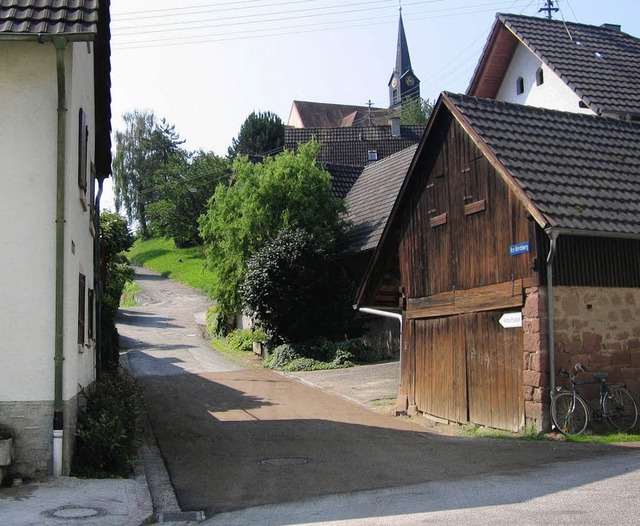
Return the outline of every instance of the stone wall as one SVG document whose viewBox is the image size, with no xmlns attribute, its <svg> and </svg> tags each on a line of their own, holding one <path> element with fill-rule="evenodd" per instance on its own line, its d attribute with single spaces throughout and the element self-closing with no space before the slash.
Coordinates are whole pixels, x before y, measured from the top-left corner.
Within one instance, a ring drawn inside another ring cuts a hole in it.
<svg viewBox="0 0 640 526">
<path fill-rule="evenodd" d="M 15 437 L 15 455 L 13 463 L 8 470 L 9 475 L 42 480 L 52 474 L 52 459 L 53 401 L 37 402 L 0 402 L 0 424 L 10 429 Z M 69 475 L 70 471 L 75 441 L 75 429 L 77 418 L 78 396 L 69 401 L 65 402 L 65 408 L 63 450 L 63 475 Z"/>
<path fill-rule="evenodd" d="M 630 288 L 560 287 L 554 287 L 555 325 L 556 369 L 569 368 L 577 362 L 582 363 L 589 371 L 610 373 L 609 383 L 624 382 L 636 394 L 640 392 L 640 289 Z M 562 379 L 558 379 L 558 384 L 563 385 Z M 583 379 L 588 380 L 587 375 L 583 375 Z"/>
<path fill-rule="evenodd" d="M 523 372 L 525 423 L 526 428 L 533 428 L 541 432 L 550 426 L 549 407 L 548 355 L 547 334 L 547 303 L 546 288 L 534 287 L 525 290 L 525 302 L 523 310 L 523 338 L 524 342 L 523 367 Z"/>
<path fill-rule="evenodd" d="M 399 320 L 378 316 L 372 316 L 363 318 L 364 335 L 361 338 L 363 342 L 373 349 L 384 359 L 399 359 L 400 353 L 400 325 Z"/>
</svg>

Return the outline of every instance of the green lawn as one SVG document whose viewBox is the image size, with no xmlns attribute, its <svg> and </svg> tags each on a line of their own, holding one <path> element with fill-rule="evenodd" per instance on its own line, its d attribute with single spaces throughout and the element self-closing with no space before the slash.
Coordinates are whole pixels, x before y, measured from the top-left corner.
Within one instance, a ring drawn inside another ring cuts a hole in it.
<svg viewBox="0 0 640 526">
<path fill-rule="evenodd" d="M 212 273 L 204 268 L 204 256 L 200 247 L 181 249 L 176 248 L 172 239 L 166 238 L 155 238 L 144 241 L 138 239 L 127 254 L 132 263 L 143 266 L 184 284 L 208 293 Z"/>
</svg>

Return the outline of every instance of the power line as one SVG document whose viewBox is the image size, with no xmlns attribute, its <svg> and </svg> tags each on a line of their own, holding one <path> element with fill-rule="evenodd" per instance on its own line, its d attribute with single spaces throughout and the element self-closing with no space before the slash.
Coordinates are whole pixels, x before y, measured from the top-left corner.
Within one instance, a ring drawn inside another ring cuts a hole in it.
<svg viewBox="0 0 640 526">
<path fill-rule="evenodd" d="M 161 46 L 179 45 L 247 39 L 310 33 L 322 31 L 350 29 L 379 25 L 391 20 L 395 20 L 395 16 L 385 15 L 375 17 L 370 17 L 364 22 L 353 24 L 354 19 L 331 23 L 321 22 L 307 24 L 299 29 L 293 29 L 299 26 L 287 26 L 264 29 L 249 29 L 242 31 L 194 35 L 185 35 L 174 37 L 166 37 L 158 39 L 142 39 L 118 42 L 116 36 L 112 45 L 114 49 L 130 49 Z M 443 13 L 439 11 L 426 11 L 410 17 L 405 16 L 405 20 L 414 20 L 437 19 L 481 13 L 494 10 L 497 5 L 503 5 L 508 2 L 495 2 L 482 5 L 493 9 L 477 9 L 460 13 Z M 447 11 L 458 11 L 468 9 L 463 7 L 449 8 Z M 289 20 L 291 18 L 272 20 L 270 21 Z M 370 22 L 373 20 L 384 20 L 384 22 Z M 309 29 L 319 25 L 320 29 Z M 224 26 L 233 25 L 243 25 L 241 24 L 227 24 Z"/>
</svg>

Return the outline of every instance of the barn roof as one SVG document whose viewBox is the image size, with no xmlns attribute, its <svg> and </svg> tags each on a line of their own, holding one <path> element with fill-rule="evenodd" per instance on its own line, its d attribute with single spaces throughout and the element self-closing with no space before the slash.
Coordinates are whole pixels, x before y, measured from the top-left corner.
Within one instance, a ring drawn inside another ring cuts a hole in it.
<svg viewBox="0 0 640 526">
<path fill-rule="evenodd" d="M 587 115 L 562 112 L 446 93 L 442 95 L 445 103 L 459 119 L 468 123 L 467 132 L 471 132 L 482 150 L 494 156 L 552 227 L 613 235 L 640 235 L 640 124 Z"/>
<path fill-rule="evenodd" d="M 503 77 L 518 43 L 521 42 L 561 77 L 566 84 L 596 113 L 621 113 L 640 112 L 640 39 L 622 32 L 619 26 L 609 24 L 594 26 L 541 18 L 499 13 L 466 94 L 482 97 L 495 98 Z"/>
<path fill-rule="evenodd" d="M 376 108 L 374 107 L 326 103 L 303 101 L 293 101 L 289 123 L 291 124 L 293 115 L 298 114 L 304 128 L 361 127 L 359 126 L 380 125 L 388 124 L 391 115 L 389 109 Z"/>
<path fill-rule="evenodd" d="M 360 252 L 376 248 L 417 148 L 416 144 L 375 163 L 368 165 L 364 170 L 349 192 L 346 199 L 349 220 L 353 226 L 348 233 L 347 238 L 350 252 Z"/>
<path fill-rule="evenodd" d="M 640 124 L 595 116 L 563 112 L 444 92 L 440 97 L 392 209 L 358 294 L 358 304 L 368 297 L 380 276 L 396 232 L 396 217 L 408 197 L 406 191 L 429 141 L 434 122 L 446 114 L 454 117 L 493 165 L 541 227 L 548 228 L 570 235 L 586 235 L 616 238 L 640 238 Z"/>
<path fill-rule="evenodd" d="M 98 0 L 0 0 L 0 34 L 25 35 L 84 35 L 97 33 L 98 15 Z"/>
</svg>

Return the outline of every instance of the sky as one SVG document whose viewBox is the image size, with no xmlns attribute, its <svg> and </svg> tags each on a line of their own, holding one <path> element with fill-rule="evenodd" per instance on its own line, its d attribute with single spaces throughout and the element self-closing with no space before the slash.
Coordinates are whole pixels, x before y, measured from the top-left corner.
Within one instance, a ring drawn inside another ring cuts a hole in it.
<svg viewBox="0 0 640 526">
<path fill-rule="evenodd" d="M 389 106 L 388 83 L 394 67 L 398 30 L 399 0 L 354 0 L 347 2 L 325 0 L 111 0 L 113 131 L 123 129 L 122 114 L 135 109 L 147 109 L 174 125 L 188 150 L 206 150 L 223 156 L 251 111 L 274 111 L 286 124 L 293 100 L 360 105 Z M 510 13 L 537 16 L 546 0 L 403 0 L 402 15 L 414 72 L 421 82 L 421 96 L 435 101 L 441 91 L 465 92 L 497 13 Z M 622 24 L 622 31 L 640 37 L 639 0 L 554 0 L 559 10 L 553 18 L 594 25 L 606 23 Z M 107 185 L 102 208 L 113 208 L 112 192 Z"/>
</svg>

